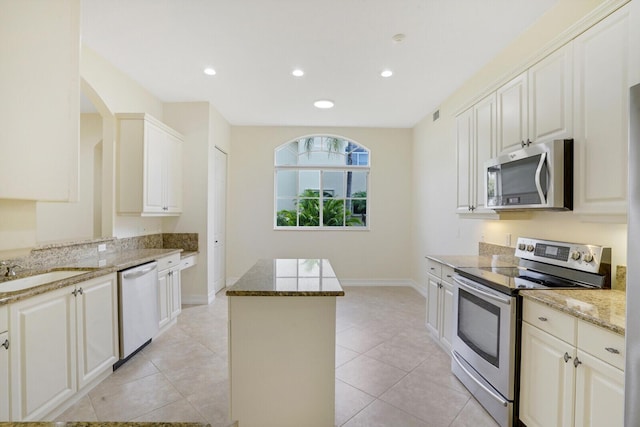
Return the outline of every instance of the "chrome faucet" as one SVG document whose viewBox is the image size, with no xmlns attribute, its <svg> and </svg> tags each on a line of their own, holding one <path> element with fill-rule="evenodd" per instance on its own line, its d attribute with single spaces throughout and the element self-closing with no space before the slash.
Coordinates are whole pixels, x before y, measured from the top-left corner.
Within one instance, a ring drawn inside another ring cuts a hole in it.
<svg viewBox="0 0 640 427">
<path fill-rule="evenodd" d="M 0 265 L 4 267 L 7 269 L 4 275 L 6 277 L 11 277 L 16 276 L 15 268 L 21 268 L 21 266 L 17 264 L 15 264 L 5 261 L 0 261 Z"/>
</svg>

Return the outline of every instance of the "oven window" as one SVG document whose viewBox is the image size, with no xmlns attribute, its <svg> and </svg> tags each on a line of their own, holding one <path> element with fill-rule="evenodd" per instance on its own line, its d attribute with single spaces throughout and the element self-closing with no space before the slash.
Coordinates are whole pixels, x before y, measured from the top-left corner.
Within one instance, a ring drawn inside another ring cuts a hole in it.
<svg viewBox="0 0 640 427">
<path fill-rule="evenodd" d="M 459 289 L 458 312 L 458 326 L 457 335 L 474 351 L 489 363 L 499 368 L 500 307 L 499 307 L 462 289 Z"/>
</svg>

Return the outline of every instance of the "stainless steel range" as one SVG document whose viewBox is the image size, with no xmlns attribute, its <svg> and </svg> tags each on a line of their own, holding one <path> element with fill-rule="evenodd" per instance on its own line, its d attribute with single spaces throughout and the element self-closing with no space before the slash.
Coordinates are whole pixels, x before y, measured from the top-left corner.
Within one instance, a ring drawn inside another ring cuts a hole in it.
<svg viewBox="0 0 640 427">
<path fill-rule="evenodd" d="M 517 267 L 455 268 L 454 287 L 454 334 L 452 346 L 452 371 L 502 427 L 510 427 L 516 424 L 518 412 L 519 374 L 519 358 L 522 302 L 517 292 L 524 289 L 595 289 L 610 288 L 611 272 L 611 249 L 598 246 L 525 238 L 518 238 L 515 255 L 521 259 Z"/>
</svg>

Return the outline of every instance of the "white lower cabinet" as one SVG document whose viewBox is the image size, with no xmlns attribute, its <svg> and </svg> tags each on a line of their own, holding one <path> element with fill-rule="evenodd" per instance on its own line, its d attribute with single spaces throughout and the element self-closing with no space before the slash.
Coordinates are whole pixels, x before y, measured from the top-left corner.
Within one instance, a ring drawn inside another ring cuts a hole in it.
<svg viewBox="0 0 640 427">
<path fill-rule="evenodd" d="M 8 313 L 7 306 L 0 306 L 0 396 L 6 396 L 6 398 L 0 399 L 0 422 L 9 421 L 10 407 L 9 360 L 9 351 L 10 344 L 8 338 Z"/>
<path fill-rule="evenodd" d="M 158 299 L 159 327 L 161 331 L 175 319 L 181 313 L 181 280 L 180 269 L 181 263 L 179 254 L 175 254 L 158 260 Z"/>
<path fill-rule="evenodd" d="M 523 306 L 521 377 L 519 418 L 528 427 L 574 426 L 579 427 L 622 426 L 624 413 L 624 337 L 525 298 Z"/>
<path fill-rule="evenodd" d="M 428 281 L 427 312 L 426 325 L 428 329 L 438 340 L 442 347 L 449 351 L 451 350 L 453 319 L 453 269 L 447 265 L 441 264 L 428 258 L 427 262 L 428 266 L 427 283 Z"/>
<path fill-rule="evenodd" d="M 92 379 L 110 368 L 117 358 L 117 285 L 115 273 L 15 302 L 9 306 L 10 325 L 9 329 L 11 417 L 13 421 L 40 420 L 72 396 Z"/>
</svg>

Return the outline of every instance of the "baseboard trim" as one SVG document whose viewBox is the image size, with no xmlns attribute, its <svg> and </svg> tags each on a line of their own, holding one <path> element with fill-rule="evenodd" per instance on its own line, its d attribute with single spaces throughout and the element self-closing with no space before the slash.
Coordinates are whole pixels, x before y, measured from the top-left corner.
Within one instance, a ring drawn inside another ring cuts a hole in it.
<svg viewBox="0 0 640 427">
<path fill-rule="evenodd" d="M 412 287 L 423 296 L 426 298 L 426 293 L 424 289 L 421 289 L 415 281 L 410 279 L 340 279 L 340 283 L 344 286 L 365 286 L 380 287 L 384 286 L 391 287 Z"/>
<path fill-rule="evenodd" d="M 209 296 L 199 295 L 183 295 L 182 298 L 182 304 L 187 305 L 208 305 L 214 299 Z"/>
</svg>

